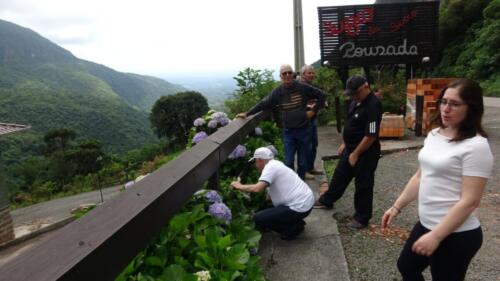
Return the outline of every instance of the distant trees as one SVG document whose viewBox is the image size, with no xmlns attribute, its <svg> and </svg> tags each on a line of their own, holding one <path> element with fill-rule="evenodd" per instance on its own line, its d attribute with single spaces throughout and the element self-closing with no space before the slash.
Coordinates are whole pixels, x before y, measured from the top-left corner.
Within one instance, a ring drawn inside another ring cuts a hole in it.
<svg viewBox="0 0 500 281">
<path fill-rule="evenodd" d="M 49 155 L 59 150 L 65 150 L 69 146 L 71 141 L 75 139 L 76 135 L 75 131 L 70 129 L 62 128 L 64 129 L 56 129 L 48 131 L 44 136 L 44 141 L 46 146 L 43 150 L 45 154 Z"/>
<path fill-rule="evenodd" d="M 273 72 L 270 70 L 258 70 L 247 68 L 238 73 L 238 75 L 234 78 L 237 83 L 237 89 L 233 97 L 225 101 L 225 105 L 229 110 L 231 114 L 236 114 L 240 112 L 244 112 L 248 110 L 252 107 L 265 96 L 271 92 L 273 88 L 279 84 L 273 79 Z"/>
<path fill-rule="evenodd" d="M 493 95 L 500 96 L 500 54 L 498 51 L 500 48 L 500 18 L 500 0 L 480 0 L 474 1 L 464 0 L 448 1 L 441 1 L 440 20 L 440 32 L 439 34 L 441 43 L 442 59 L 435 71 L 434 76 L 465 77 L 480 81 L 487 95 Z"/>
<path fill-rule="evenodd" d="M 74 147 L 67 151 L 66 156 L 67 160 L 68 160 L 75 165 L 75 174 L 84 175 L 91 173 L 96 173 L 102 168 L 106 158 L 105 154 L 102 150 L 102 146 L 100 142 L 94 139 L 86 139 L 79 142 L 77 146 Z"/>
<path fill-rule="evenodd" d="M 174 95 L 164 96 L 157 100 L 153 106 L 152 111 L 150 114 L 150 120 L 151 126 L 156 134 L 159 138 L 163 137 L 167 139 L 171 146 L 178 147 L 185 146 L 193 120 L 207 112 L 209 108 L 206 98 L 200 93 L 193 91 L 187 91 L 185 92 L 181 92 Z"/>
<path fill-rule="evenodd" d="M 101 170 L 107 159 L 100 142 L 94 139 L 86 139 L 80 140 L 75 143 L 73 141 L 76 137 L 76 133 L 70 129 L 63 128 L 49 131 L 44 135 L 43 139 L 45 143 L 41 149 L 42 155 L 32 156 L 14 166 L 13 171 L 20 183 L 19 188 L 22 191 L 36 197 L 50 197 L 52 193 L 63 191 L 66 185 L 77 175 L 82 176 L 97 172 Z"/>
</svg>

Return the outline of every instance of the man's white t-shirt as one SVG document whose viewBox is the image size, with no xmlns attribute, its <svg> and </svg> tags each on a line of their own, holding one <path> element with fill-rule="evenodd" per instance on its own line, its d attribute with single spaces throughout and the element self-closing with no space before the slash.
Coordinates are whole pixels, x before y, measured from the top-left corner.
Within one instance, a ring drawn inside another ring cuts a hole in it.
<svg viewBox="0 0 500 281">
<path fill-rule="evenodd" d="M 266 164 L 259 179 L 259 180 L 268 183 L 267 191 L 270 196 L 274 206 L 279 206 L 284 205 L 297 212 L 305 212 L 310 210 L 314 203 L 314 196 L 309 186 L 292 170 L 281 162 L 273 159 Z"/>
<path fill-rule="evenodd" d="M 424 227 L 432 230 L 444 217 L 449 211 L 461 198 L 463 176 L 470 176 L 486 178 L 490 178 L 493 167 L 493 157 L 487 139 L 479 135 L 457 142 L 449 142 L 450 138 L 444 136 L 439 133 L 439 127 L 430 131 L 424 142 L 424 146 L 419 153 L 418 158 L 420 164 L 421 172 L 420 184 L 418 198 L 418 209 L 420 221 Z M 455 232 L 460 232 L 475 229 L 481 225 L 473 212 Z"/>
</svg>

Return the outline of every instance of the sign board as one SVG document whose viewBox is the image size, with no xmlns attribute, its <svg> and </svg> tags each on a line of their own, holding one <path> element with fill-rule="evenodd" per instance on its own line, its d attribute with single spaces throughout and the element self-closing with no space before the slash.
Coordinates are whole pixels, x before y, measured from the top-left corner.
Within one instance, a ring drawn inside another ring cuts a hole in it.
<svg viewBox="0 0 500 281">
<path fill-rule="evenodd" d="M 437 63 L 439 4 L 438 0 L 428 2 L 342 6 L 334 7 L 318 7 L 320 31 L 321 64 L 327 64 L 331 66 L 361 66 L 385 64 L 420 64 L 425 56 L 430 58 L 429 64 Z"/>
</svg>

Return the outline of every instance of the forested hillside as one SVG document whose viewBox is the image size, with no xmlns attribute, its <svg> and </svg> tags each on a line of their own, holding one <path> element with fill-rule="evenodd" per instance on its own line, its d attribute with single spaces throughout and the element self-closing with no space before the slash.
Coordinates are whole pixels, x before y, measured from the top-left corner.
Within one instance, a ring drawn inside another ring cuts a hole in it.
<svg viewBox="0 0 500 281">
<path fill-rule="evenodd" d="M 157 78 L 126 73 L 121 73 L 102 65 L 78 59 L 69 52 L 30 30 L 8 22 L 0 20 L 0 122 L 28 124 L 32 126 L 31 134 L 41 134 L 50 129 L 61 128 L 74 129 L 81 138 L 94 138 L 102 142 L 106 150 L 117 152 L 139 147 L 156 139 L 150 127 L 148 115 L 152 105 L 159 97 L 176 93 L 186 89 Z M 3 153 L 10 148 L 4 144 L 8 141 L 3 136 Z M 23 137 L 15 137 L 17 144 L 23 146 Z"/>
<path fill-rule="evenodd" d="M 500 96 L 500 4 L 500 0 L 446 0 L 441 1 L 439 31 L 442 59 L 435 71 L 434 76 L 461 77 L 467 77 L 479 81 L 484 89 L 487 95 L 496 96 Z"/>
</svg>

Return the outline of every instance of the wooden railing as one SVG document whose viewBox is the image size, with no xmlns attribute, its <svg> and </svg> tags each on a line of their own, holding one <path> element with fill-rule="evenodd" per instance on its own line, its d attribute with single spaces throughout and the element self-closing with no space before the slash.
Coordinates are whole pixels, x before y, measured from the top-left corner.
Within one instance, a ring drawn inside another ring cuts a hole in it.
<svg viewBox="0 0 500 281">
<path fill-rule="evenodd" d="M 134 257 L 149 244 L 151 240 L 181 208 L 202 185 L 205 181 L 217 173 L 219 167 L 238 144 L 243 142 L 245 138 L 269 113 L 263 112 L 245 120 L 236 119 L 175 159 L 166 164 L 119 195 L 53 234 L 46 240 L 18 256 L 0 268 L 0 279 L 10 281 L 31 280 L 67 280 L 76 281 L 113 280 Z"/>
</svg>

